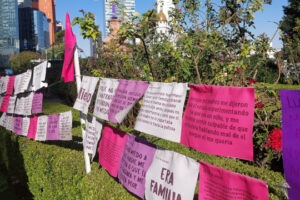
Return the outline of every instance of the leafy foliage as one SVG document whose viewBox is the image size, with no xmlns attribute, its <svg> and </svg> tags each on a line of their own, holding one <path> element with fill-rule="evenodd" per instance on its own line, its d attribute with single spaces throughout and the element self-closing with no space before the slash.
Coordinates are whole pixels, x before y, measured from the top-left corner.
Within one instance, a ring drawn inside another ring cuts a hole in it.
<svg viewBox="0 0 300 200">
<path fill-rule="evenodd" d="M 10 57 L 9 61 L 12 68 L 15 74 L 16 73 L 20 73 L 26 71 L 27 69 L 31 69 L 34 65 L 35 64 L 30 62 L 32 61 L 30 60 L 37 59 L 41 58 L 41 55 L 39 53 L 35 52 L 28 51 L 24 51 L 16 55 Z"/>
</svg>

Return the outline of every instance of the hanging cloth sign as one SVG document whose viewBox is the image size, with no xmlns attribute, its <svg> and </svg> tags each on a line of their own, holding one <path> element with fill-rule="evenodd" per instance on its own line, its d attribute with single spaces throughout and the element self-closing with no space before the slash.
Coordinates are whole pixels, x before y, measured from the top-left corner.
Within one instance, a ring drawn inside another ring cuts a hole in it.
<svg viewBox="0 0 300 200">
<path fill-rule="evenodd" d="M 92 161 L 97 151 L 98 140 L 99 142 L 101 132 L 103 127 L 102 123 L 94 117 L 90 115 L 87 116 L 86 125 L 86 129 L 85 136 L 83 140 L 83 144 L 85 149 L 87 153 L 92 154 Z"/>
<path fill-rule="evenodd" d="M 235 199 L 260 200 L 268 200 L 268 190 L 266 182 L 250 177 L 249 177 L 220 168 L 216 167 L 202 161 L 200 165 L 199 186 L 199 200 L 216 199 L 237 200 Z"/>
<path fill-rule="evenodd" d="M 8 95 L 7 95 L 3 97 L 0 109 L 0 112 L 7 112 L 10 100 L 10 96 Z"/>
<path fill-rule="evenodd" d="M 126 188 L 131 192 L 143 199 L 145 191 L 145 177 L 148 170 L 152 162 L 156 149 L 154 145 L 148 143 L 145 139 L 139 138 L 129 134 L 127 134 L 126 144 L 121 157 L 121 160 L 118 172 L 118 177 L 120 181 L 124 186 Z"/>
<path fill-rule="evenodd" d="M 26 72 L 18 75 L 17 74 L 15 78 L 14 89 L 14 94 L 17 94 L 22 93 L 26 91 L 28 91 L 30 82 L 31 81 L 32 71 L 33 70 L 27 70 Z"/>
<path fill-rule="evenodd" d="M 33 139 L 34 140 L 36 135 L 37 129 L 37 125 L 38 117 L 36 116 L 34 116 L 30 118 L 30 121 L 28 131 L 27 138 Z"/>
<path fill-rule="evenodd" d="M 17 97 L 18 96 L 10 96 L 9 103 L 7 110 L 7 113 L 13 114 L 15 111 L 15 105 Z"/>
<path fill-rule="evenodd" d="M 29 129 L 30 122 L 30 118 L 26 117 L 23 117 L 22 120 L 22 136 L 23 136 L 27 137 Z"/>
<path fill-rule="evenodd" d="M 196 185 L 199 171 L 199 163 L 193 159 L 169 150 L 163 150 L 157 149 L 154 158 L 150 167 L 146 175 L 146 185 L 145 196 L 147 200 L 163 200 L 167 199 L 182 200 L 193 200 Z"/>
<path fill-rule="evenodd" d="M 288 191 L 288 196 L 290 200 L 295 200 L 299 199 L 300 195 L 300 150 L 300 90 L 281 90 L 280 93 L 282 108 L 282 149 L 283 161 L 284 173 L 286 180 L 290 187 Z"/>
<path fill-rule="evenodd" d="M 34 91 L 36 91 L 43 87 L 47 87 L 49 85 L 46 83 L 44 83 L 46 76 L 47 67 L 48 63 L 49 62 L 45 61 L 40 64 L 34 67 L 33 72 L 32 89 Z"/>
<path fill-rule="evenodd" d="M 22 135 L 22 128 L 23 118 L 19 116 L 15 117 L 14 118 L 14 128 L 13 130 L 15 131 L 12 131 L 18 135 Z"/>
<path fill-rule="evenodd" d="M 69 112 L 60 113 L 59 122 L 59 126 L 60 140 L 68 141 L 72 140 L 72 111 L 67 111 Z"/>
<path fill-rule="evenodd" d="M 104 168 L 108 171 L 111 176 L 116 177 L 117 177 L 118 170 L 121 157 L 126 141 L 126 137 L 128 135 L 124 132 L 108 125 L 104 125 L 104 128 L 102 133 L 102 137 L 100 141 L 99 148 L 99 161 L 103 168 Z"/>
<path fill-rule="evenodd" d="M 15 78 L 15 76 L 10 76 L 9 79 L 6 91 L 6 95 L 12 95 L 13 93 Z"/>
<path fill-rule="evenodd" d="M 53 114 L 48 116 L 47 127 L 47 133 L 46 140 L 59 140 L 60 136 L 59 131 L 59 116 L 61 115 L 57 114 Z"/>
<path fill-rule="evenodd" d="M 95 77 L 83 76 L 80 90 L 74 105 L 74 109 L 76 109 L 86 114 L 88 113 L 88 109 L 94 93 L 96 86 L 98 82 L 99 78 Z"/>
<path fill-rule="evenodd" d="M 6 93 L 9 80 L 9 76 L 3 76 L 5 77 L 1 77 L 1 85 L 2 83 L 1 88 L 1 92 L 0 90 L 1 94 L 5 94 Z"/>
<path fill-rule="evenodd" d="M 120 80 L 118 87 L 110 105 L 109 109 L 108 114 L 109 121 L 116 123 L 121 123 L 128 113 L 139 99 L 142 97 L 149 85 L 149 82 L 130 80 Z"/>
<path fill-rule="evenodd" d="M 47 132 L 47 126 L 48 116 L 39 116 L 38 119 L 37 125 L 37 129 L 35 139 L 37 141 L 44 141 L 46 140 Z"/>
<path fill-rule="evenodd" d="M 7 118 L 6 129 L 10 131 L 14 131 L 14 116 L 12 115 L 7 115 L 8 119 Z"/>
<path fill-rule="evenodd" d="M 180 142 L 181 134 L 182 121 L 183 109 L 187 91 L 188 86 L 187 83 L 167 83 L 151 82 L 144 96 L 142 101 L 142 105 L 139 113 L 137 119 L 135 126 L 135 130 L 150 134 L 164 139 L 179 143 Z"/>
<path fill-rule="evenodd" d="M 2 113 L 0 120 L 0 126 L 5 127 L 6 127 L 7 120 L 8 118 L 7 119 L 7 114 L 6 113 Z"/>
<path fill-rule="evenodd" d="M 33 96 L 32 105 L 32 114 L 42 113 L 43 101 L 43 93 L 41 92 L 35 92 Z"/>
<path fill-rule="evenodd" d="M 183 119 L 182 128 L 181 143 L 187 146 L 195 149 L 201 152 L 222 156 L 238 158 L 253 161 L 253 135 L 252 137 L 254 114 L 254 88 L 232 87 L 216 86 L 194 85 L 190 85 L 191 89 L 188 102 L 186 108 Z"/>
<path fill-rule="evenodd" d="M 115 79 L 102 78 L 100 81 L 100 82 L 98 90 L 93 114 L 98 117 L 104 120 L 108 121 L 108 113 L 109 107 L 115 94 L 117 88 L 119 83 L 119 80 Z"/>
<path fill-rule="evenodd" d="M 23 94 L 19 97 L 21 98 L 17 98 L 17 101 L 15 109 L 15 114 L 22 115 L 30 115 L 32 114 L 31 109 L 32 111 L 32 103 L 33 97 L 33 93 L 31 92 L 32 93 Z"/>
</svg>

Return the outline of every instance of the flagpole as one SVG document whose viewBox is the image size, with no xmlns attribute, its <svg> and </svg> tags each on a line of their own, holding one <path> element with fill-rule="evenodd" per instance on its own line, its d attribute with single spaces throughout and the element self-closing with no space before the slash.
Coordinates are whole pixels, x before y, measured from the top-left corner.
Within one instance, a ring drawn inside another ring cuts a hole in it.
<svg viewBox="0 0 300 200">
<path fill-rule="evenodd" d="M 77 88 L 77 92 L 79 95 L 79 91 L 81 86 L 81 77 L 79 61 L 77 45 L 76 47 L 75 45 L 74 58 L 75 75 Z M 86 171 L 87 175 L 91 170 L 90 161 L 88 153 L 85 150 L 84 145 L 83 147 L 84 156 Z M 85 124 L 85 119 L 84 115 L 80 110 L 80 119 L 81 125 Z M 85 137 L 85 131 L 83 127 L 84 126 L 81 126 L 82 134 L 82 139 L 86 138 Z"/>
</svg>

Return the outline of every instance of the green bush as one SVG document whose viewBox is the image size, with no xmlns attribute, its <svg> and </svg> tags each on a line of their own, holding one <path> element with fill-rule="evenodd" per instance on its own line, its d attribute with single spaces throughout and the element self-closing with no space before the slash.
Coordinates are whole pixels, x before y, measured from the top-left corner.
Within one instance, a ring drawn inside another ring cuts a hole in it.
<svg viewBox="0 0 300 200">
<path fill-rule="evenodd" d="M 82 140 L 79 113 L 78 111 L 73 110 L 73 141 L 68 142 L 64 141 L 54 141 L 40 142 L 34 141 L 18 136 L 1 128 L 0 141 L 0 148 L 1 152 L 0 163 L 9 173 L 17 177 L 25 191 L 27 187 L 34 198 L 38 200 L 59 199 L 76 199 L 80 200 L 111 199 L 138 199 L 121 186 L 117 179 L 112 178 L 100 165 L 96 160 L 92 164 L 92 172 L 86 175 L 82 148 L 82 144 L 77 143 Z M 264 180 L 271 184 L 269 185 L 270 199 L 273 200 L 285 199 L 284 193 L 273 185 L 283 185 L 285 180 L 282 174 L 265 169 L 256 167 L 251 164 L 235 159 L 219 157 L 205 154 L 196 151 L 179 144 L 151 137 L 140 133 L 140 136 L 145 137 L 152 143 L 202 161 L 208 162 L 214 165 L 249 176 Z M 64 112 L 72 108 L 56 103 L 45 102 L 43 108 L 45 114 Z M 134 134 L 137 132 L 121 126 L 123 130 Z M 198 193 L 198 185 L 195 192 Z M 199 199 L 196 194 L 195 199 Z"/>
<path fill-rule="evenodd" d="M 30 62 L 32 61 L 30 60 L 37 59 L 41 58 L 41 55 L 39 53 L 35 52 L 28 51 L 24 51 L 16 55 L 10 57 L 9 62 L 10 65 L 14 72 L 15 73 L 19 73 L 24 72 L 28 69 L 31 69 L 35 64 Z"/>
</svg>

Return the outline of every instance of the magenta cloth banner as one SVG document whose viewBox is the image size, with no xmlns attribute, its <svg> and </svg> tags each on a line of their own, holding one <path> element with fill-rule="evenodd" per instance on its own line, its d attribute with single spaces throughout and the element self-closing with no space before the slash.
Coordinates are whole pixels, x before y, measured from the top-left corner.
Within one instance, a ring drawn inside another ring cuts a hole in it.
<svg viewBox="0 0 300 200">
<path fill-rule="evenodd" d="M 148 170 L 152 162 L 156 149 L 155 145 L 150 145 L 145 139 L 139 138 L 129 134 L 127 134 L 127 139 L 125 147 L 123 151 L 119 168 L 118 173 L 118 177 L 120 181 L 124 186 L 126 188 L 131 192 L 143 199 L 145 191 L 145 177 Z"/>
<path fill-rule="evenodd" d="M 22 135 L 22 133 L 23 125 L 22 127 L 23 122 L 23 118 L 21 117 L 14 117 L 14 131 L 12 131 L 18 135 Z"/>
<path fill-rule="evenodd" d="M 27 138 L 34 139 L 35 139 L 36 134 L 37 130 L 37 126 L 38 118 L 37 116 L 34 116 L 30 118 L 30 123 L 28 131 Z"/>
<path fill-rule="evenodd" d="M 6 95 L 10 95 L 13 94 L 14 84 L 15 80 L 15 76 L 10 76 L 9 79 L 6 92 Z"/>
<path fill-rule="evenodd" d="M 105 126 L 102 133 L 102 137 L 100 141 L 99 148 L 99 161 L 103 168 L 104 168 L 108 171 L 111 176 L 116 177 L 117 177 L 118 170 L 122 153 L 126 142 L 126 138 L 127 134 L 124 132 L 108 125 L 105 125 Z"/>
<path fill-rule="evenodd" d="M 267 183 L 263 181 L 250 177 L 249 177 L 220 168 L 209 164 L 204 162 L 200 162 L 199 187 L 199 200 L 209 200 L 207 199 L 220 200 L 222 199 L 231 200 L 241 199 L 246 200 L 268 200 L 268 192 Z"/>
<path fill-rule="evenodd" d="M 253 139 L 252 135 L 254 115 L 254 88 L 231 87 L 217 86 L 194 85 L 190 85 L 191 90 L 183 119 L 183 123 L 181 139 L 181 144 L 191 147 L 201 152 L 222 156 L 238 158 L 253 161 Z"/>
<path fill-rule="evenodd" d="M 149 85 L 149 82 L 130 80 L 120 80 L 119 83 L 118 87 L 110 105 L 108 113 L 108 117 L 109 121 L 116 123 L 121 123 L 131 109 L 134 105 L 143 95 L 147 89 Z"/>
<path fill-rule="evenodd" d="M 42 113 L 43 99 L 43 93 L 41 92 L 35 92 L 33 97 L 32 104 L 32 113 L 34 114 L 38 113 Z"/>
<path fill-rule="evenodd" d="M 73 34 L 71 25 L 70 20 L 69 14 L 67 13 L 66 12 L 65 31 L 65 45 L 64 60 L 62 72 L 61 76 L 64 78 L 64 82 L 69 82 L 74 80 L 74 50 L 76 43 L 76 36 Z"/>
<path fill-rule="evenodd" d="M 298 200 L 300 197 L 300 90 L 281 90 L 280 92 L 282 108 L 282 151 L 284 168 L 284 172 L 286 180 L 290 187 L 288 194 L 290 200 Z"/>
<path fill-rule="evenodd" d="M 60 136 L 59 138 L 59 114 L 53 114 L 48 116 L 47 129 L 47 133 L 46 140 L 59 140 Z"/>
<path fill-rule="evenodd" d="M 0 112 L 7 112 L 8 110 L 9 103 L 10 99 L 10 97 L 11 96 L 7 95 L 3 97 L 1 105 Z"/>
</svg>

